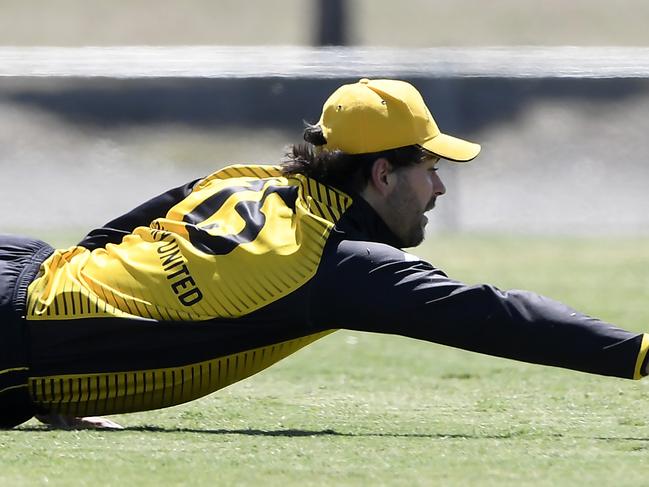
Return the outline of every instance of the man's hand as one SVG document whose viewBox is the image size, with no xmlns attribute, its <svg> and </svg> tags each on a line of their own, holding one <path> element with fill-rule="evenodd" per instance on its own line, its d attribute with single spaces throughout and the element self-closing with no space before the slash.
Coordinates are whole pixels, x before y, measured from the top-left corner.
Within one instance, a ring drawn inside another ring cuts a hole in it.
<svg viewBox="0 0 649 487">
<path fill-rule="evenodd" d="M 124 429 L 121 425 L 106 418 L 102 417 L 76 417 L 52 413 L 44 415 L 35 415 L 36 418 L 43 423 L 58 429 L 105 429 L 120 430 Z"/>
</svg>

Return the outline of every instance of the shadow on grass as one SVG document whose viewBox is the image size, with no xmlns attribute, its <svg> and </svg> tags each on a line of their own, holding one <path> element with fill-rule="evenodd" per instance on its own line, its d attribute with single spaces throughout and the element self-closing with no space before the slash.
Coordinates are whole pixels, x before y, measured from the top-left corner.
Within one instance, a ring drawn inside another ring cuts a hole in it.
<svg viewBox="0 0 649 487">
<path fill-rule="evenodd" d="M 232 435 L 274 437 L 338 437 L 361 438 L 367 437 L 404 438 L 454 439 L 506 439 L 519 438 L 526 435 L 526 433 L 518 431 L 492 435 L 439 433 L 386 433 L 360 432 L 356 433 L 336 431 L 332 429 L 316 430 L 286 429 L 273 430 L 247 429 L 206 429 L 184 428 L 171 428 L 146 425 L 127 427 L 121 430 L 113 430 L 107 429 L 98 431 L 117 434 L 128 432 L 173 433 L 186 433 L 208 435 Z M 31 432 L 40 432 L 59 431 L 60 429 L 43 426 L 29 426 L 17 428 L 18 431 Z M 544 436 L 562 437 L 562 434 L 556 433 Z"/>
<path fill-rule="evenodd" d="M 160 433 L 185 433 L 205 435 L 231 435 L 273 437 L 337 437 L 360 438 L 417 438 L 442 439 L 492 439 L 501 440 L 519 438 L 528 436 L 562 438 L 567 435 L 559 433 L 540 434 L 539 432 L 531 433 L 525 429 L 498 434 L 483 434 L 435 433 L 418 433 L 360 432 L 356 433 L 336 431 L 332 429 L 314 430 L 291 429 L 265 430 L 248 428 L 244 429 L 207 429 L 163 427 L 148 425 L 126 427 L 121 430 L 104 429 L 95 431 L 116 434 L 129 432 Z M 606 437 L 598 436 L 592 437 L 570 436 L 574 438 L 590 439 L 602 441 L 620 441 L 649 442 L 649 437 Z M 17 427 L 12 431 L 29 432 L 40 432 L 65 431 L 65 429 L 53 428 L 43 425 Z M 67 431 L 80 431 L 77 429 L 69 429 Z"/>
<path fill-rule="evenodd" d="M 310 437 L 321 436 L 344 437 L 378 437 L 411 438 L 460 438 L 464 439 L 479 438 L 507 438 L 507 435 L 487 436 L 460 434 L 420 433 L 362 433 L 340 432 L 332 429 L 316 430 L 287 429 L 273 430 L 245 429 L 229 429 L 203 430 L 187 428 L 164 428 L 152 426 L 144 426 L 140 427 L 128 427 L 123 431 L 138 431 L 172 433 L 187 433 L 229 435 L 257 436 L 276 437 Z"/>
</svg>

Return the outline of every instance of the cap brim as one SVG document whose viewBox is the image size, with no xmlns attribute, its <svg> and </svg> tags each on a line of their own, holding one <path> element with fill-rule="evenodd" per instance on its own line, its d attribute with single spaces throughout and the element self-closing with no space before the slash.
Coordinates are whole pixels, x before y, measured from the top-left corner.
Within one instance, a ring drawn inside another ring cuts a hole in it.
<svg viewBox="0 0 649 487">
<path fill-rule="evenodd" d="M 443 158 L 456 162 L 466 162 L 472 160 L 480 153 L 481 145 L 441 133 L 419 145 L 425 149 Z"/>
</svg>

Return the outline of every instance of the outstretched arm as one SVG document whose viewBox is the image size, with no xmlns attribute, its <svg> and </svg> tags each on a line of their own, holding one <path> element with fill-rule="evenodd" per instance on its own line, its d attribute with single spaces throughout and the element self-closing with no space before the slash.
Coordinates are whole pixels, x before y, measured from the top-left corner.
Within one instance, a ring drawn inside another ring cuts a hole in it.
<svg viewBox="0 0 649 487">
<path fill-rule="evenodd" d="M 473 351 L 528 362 L 561 367 L 597 374 L 639 379 L 645 372 L 649 336 L 627 331 L 581 313 L 563 304 L 535 293 L 517 290 L 504 292 L 490 285 L 468 285 L 448 278 L 443 272 L 392 247 L 376 243 L 344 241 L 337 248 L 322 278 L 318 279 L 313 319 L 322 316 L 330 320 L 327 326 L 402 335 Z"/>
</svg>

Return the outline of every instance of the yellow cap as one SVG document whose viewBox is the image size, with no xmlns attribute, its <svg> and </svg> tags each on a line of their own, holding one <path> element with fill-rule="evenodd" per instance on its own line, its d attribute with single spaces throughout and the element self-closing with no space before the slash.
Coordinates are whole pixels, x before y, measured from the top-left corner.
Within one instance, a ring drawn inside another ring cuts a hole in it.
<svg viewBox="0 0 649 487">
<path fill-rule="evenodd" d="M 325 102 L 319 124 L 328 143 L 321 148 L 329 151 L 340 150 L 350 154 L 372 153 L 412 145 L 418 145 L 443 158 L 459 162 L 469 161 L 480 153 L 480 145 L 441 133 L 420 93 L 409 83 L 396 80 L 377 80 L 361 79 L 358 83 L 344 85 L 337 89 Z"/>
</svg>

